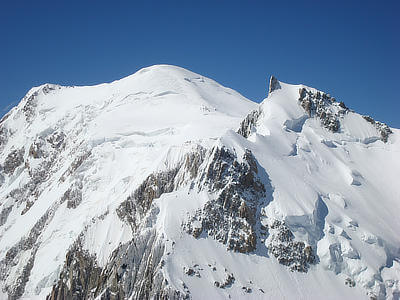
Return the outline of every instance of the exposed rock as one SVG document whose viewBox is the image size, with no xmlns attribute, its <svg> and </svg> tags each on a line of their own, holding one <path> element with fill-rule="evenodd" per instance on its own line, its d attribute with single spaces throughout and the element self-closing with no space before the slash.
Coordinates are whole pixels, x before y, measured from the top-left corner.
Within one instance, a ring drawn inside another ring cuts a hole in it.
<svg viewBox="0 0 400 300">
<path fill-rule="evenodd" d="M 90 157 L 91 153 L 91 151 L 85 151 L 84 153 L 76 157 L 69 167 L 64 173 L 61 177 L 60 180 L 62 182 L 70 175 L 74 173 L 83 163 L 85 161 Z"/>
<path fill-rule="evenodd" d="M 65 192 L 61 200 L 61 203 L 67 201 L 67 208 L 74 209 L 82 202 L 82 183 L 81 181 L 77 181 Z"/>
<path fill-rule="evenodd" d="M 47 154 L 43 151 L 44 145 L 44 141 L 41 139 L 36 140 L 38 141 L 33 142 L 29 149 L 28 153 L 29 155 L 30 156 L 36 159 L 44 157 Z"/>
<path fill-rule="evenodd" d="M 157 237 L 156 230 L 152 229 L 135 236 L 131 241 L 118 247 L 112 254 L 106 266 L 101 268 L 97 265 L 95 257 L 91 255 L 81 247 L 80 238 L 68 252 L 66 256 L 66 260 L 58 281 L 53 287 L 51 294 L 47 298 L 48 300 L 52 299 L 93 299 L 97 297 L 101 299 L 188 299 L 188 289 L 186 295 L 167 286 L 167 282 L 159 271 L 161 267 L 161 259 L 164 253 L 164 245 Z"/>
<path fill-rule="evenodd" d="M 198 265 L 196 265 L 192 267 L 184 267 L 184 273 L 189 276 L 195 276 L 200 278 L 201 276 L 199 270 L 200 272 L 200 267 L 199 269 Z"/>
<path fill-rule="evenodd" d="M 28 96 L 29 95 L 25 96 L 21 102 L 25 102 L 22 108 L 22 110 L 25 116 L 27 122 L 32 122 L 36 114 L 36 109 L 38 104 L 38 100 L 37 98 L 41 92 L 45 95 L 57 89 L 61 89 L 61 86 L 52 84 L 46 84 Z"/>
<path fill-rule="evenodd" d="M 32 122 L 35 116 L 37 104 L 37 96 L 39 95 L 38 91 L 36 91 L 33 93 L 28 97 L 21 100 L 26 102 L 22 108 L 22 110 L 25 116 L 27 122 Z"/>
<path fill-rule="evenodd" d="M 208 187 L 209 191 L 219 193 L 217 199 L 207 202 L 204 207 L 196 212 L 183 226 L 187 232 L 197 238 L 204 232 L 218 241 L 227 245 L 227 249 L 245 253 L 251 252 L 255 250 L 257 243 L 257 237 L 256 228 L 260 227 L 259 220 L 259 206 L 265 194 L 265 188 L 258 176 L 258 171 L 257 164 L 254 157 L 248 149 L 243 158 L 243 162 L 239 163 L 234 153 L 225 148 L 213 148 L 212 155 L 210 161 L 200 176 L 200 182 L 206 184 L 202 186 Z"/>
<path fill-rule="evenodd" d="M 12 190 L 8 196 L 16 200 L 17 204 L 24 203 L 26 206 L 21 214 L 25 214 L 32 206 L 41 194 L 44 187 L 43 186 L 62 165 L 58 159 L 61 152 L 65 145 L 64 140 L 58 144 L 58 148 L 53 146 L 48 140 L 53 138 L 55 134 L 54 133 L 46 137 L 37 137 L 30 147 L 28 152 L 28 156 L 25 161 L 25 169 L 29 175 L 29 181 L 25 183 L 22 187 Z M 62 133 L 58 133 L 55 135 L 62 134 Z"/>
<path fill-rule="evenodd" d="M 294 235 L 285 224 L 284 222 L 277 220 L 276 219 L 270 227 L 270 235 L 268 239 L 268 249 L 270 253 L 274 255 L 277 259 L 279 263 L 285 265 L 289 267 L 291 271 L 307 272 L 310 265 L 316 263 L 316 258 L 313 250 L 311 246 L 305 246 L 304 242 L 294 240 Z"/>
<path fill-rule="evenodd" d="M 202 147 L 198 147 L 194 150 L 186 154 L 178 165 L 172 169 L 152 174 L 150 174 L 136 190 L 124 201 L 121 204 L 117 210 L 117 213 L 121 220 L 126 221 L 131 227 L 135 232 L 139 221 L 148 211 L 154 199 L 159 198 L 162 194 L 172 192 L 182 185 L 186 183 L 197 176 L 199 168 L 204 159 L 205 152 Z"/>
<path fill-rule="evenodd" d="M 13 285 L 5 286 L 5 289 L 8 294 L 10 299 L 18 299 L 24 294 L 25 286 L 29 279 L 31 269 L 32 269 L 35 259 L 36 252 L 39 246 L 38 238 L 42 233 L 45 226 L 51 221 L 58 206 L 58 202 L 51 206 L 45 213 L 35 224 L 30 231 L 28 235 L 24 237 L 7 251 L 4 259 L 0 261 L 0 280 L 4 282 L 9 275 L 9 270 L 16 265 L 23 255 L 27 252 L 29 253 L 29 259 L 22 269 L 19 274 L 18 281 L 17 279 Z"/>
<path fill-rule="evenodd" d="M 173 191 L 175 187 L 174 182 L 179 169 L 180 168 L 174 168 L 174 169 L 149 175 L 139 187 L 134 192 L 134 193 L 123 202 L 121 204 L 117 210 L 117 213 L 121 220 L 125 221 L 131 226 L 133 231 L 135 231 L 138 225 L 138 221 L 147 213 L 154 199 L 159 198 L 164 193 L 168 193 Z"/>
<path fill-rule="evenodd" d="M 68 299 L 85 299 L 94 298 L 95 292 L 102 269 L 97 264 L 94 256 L 90 255 L 87 251 L 83 250 L 79 242 L 76 242 L 68 252 L 66 258 L 65 264 L 60 274 L 60 279 L 56 285 L 54 285 L 50 295 L 46 297 L 47 300 Z"/>
<path fill-rule="evenodd" d="M 0 213 L 0 226 L 4 225 L 6 222 L 10 213 L 11 213 L 13 207 L 14 206 L 10 205 L 6 207 L 5 206 L 4 204 Z"/>
<path fill-rule="evenodd" d="M 348 108 L 344 104 L 343 102 L 337 103 L 336 104 L 336 100 L 329 95 L 318 91 L 314 92 L 310 90 L 303 87 L 299 89 L 299 101 L 301 106 L 305 110 L 309 117 L 318 117 L 321 121 L 322 125 L 329 130 L 333 132 L 338 132 L 340 128 L 340 119 L 344 114 L 348 112 Z"/>
<path fill-rule="evenodd" d="M 61 131 L 56 131 L 51 134 L 51 135 L 47 137 L 47 141 L 53 148 L 61 150 L 62 149 L 65 147 L 65 143 L 66 135 Z"/>
<path fill-rule="evenodd" d="M 34 262 L 37 249 L 37 247 L 34 247 L 31 252 L 28 260 L 26 264 L 24 265 L 20 274 L 14 285 L 6 287 L 6 291 L 9 295 L 9 299 L 19 299 L 23 294 L 25 290 L 25 286 L 27 282 L 29 279 L 30 273 L 33 267 Z"/>
<path fill-rule="evenodd" d="M 225 280 L 219 287 L 223 289 L 228 288 L 229 288 L 234 284 L 235 280 L 235 278 L 233 274 L 231 273 L 232 274 L 227 274 L 227 278 Z"/>
<path fill-rule="evenodd" d="M 240 127 L 237 132 L 239 134 L 246 138 L 250 135 L 258 120 L 262 113 L 261 109 L 259 109 L 251 112 L 247 115 L 245 119 L 241 122 Z"/>
<path fill-rule="evenodd" d="M 252 293 L 252 289 L 249 287 L 243 286 L 242 289 L 243 289 L 245 293 Z"/>
<path fill-rule="evenodd" d="M 276 77 L 272 76 L 270 77 L 269 86 L 269 94 L 278 89 L 282 89 L 281 88 L 280 84 Z"/>
<path fill-rule="evenodd" d="M 7 142 L 10 135 L 10 133 L 9 131 L 3 123 L 4 117 L 0 123 L 0 151 L 3 150 L 4 146 Z"/>
<path fill-rule="evenodd" d="M 23 164 L 24 160 L 24 153 L 25 151 L 23 146 L 21 149 L 16 149 L 9 153 L 3 164 L 3 169 L 5 174 L 12 175 L 14 172 L 16 168 Z"/>
<path fill-rule="evenodd" d="M 372 124 L 376 128 L 379 133 L 381 137 L 381 140 L 386 143 L 390 134 L 393 133 L 389 126 L 387 124 L 377 121 L 375 121 L 372 117 L 368 116 L 363 116 L 364 119 L 368 122 Z"/>
<path fill-rule="evenodd" d="M 345 286 L 346 285 L 350 287 L 355 287 L 356 284 L 355 281 L 350 278 L 346 278 L 345 282 Z"/>
</svg>

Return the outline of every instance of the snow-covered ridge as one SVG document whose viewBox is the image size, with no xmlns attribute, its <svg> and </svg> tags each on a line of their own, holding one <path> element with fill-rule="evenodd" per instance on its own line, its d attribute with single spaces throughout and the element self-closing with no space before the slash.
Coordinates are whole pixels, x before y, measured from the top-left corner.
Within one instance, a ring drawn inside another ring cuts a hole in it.
<svg viewBox="0 0 400 300">
<path fill-rule="evenodd" d="M 302 85 L 289 85 L 271 77 L 269 96 L 259 105 L 212 80 L 179 67 L 160 65 L 143 69 L 121 80 L 89 87 L 64 87 L 48 84 L 30 90 L 24 98 L 0 123 L 0 289 L 11 298 L 66 299 L 74 297 L 85 299 L 118 297 L 135 299 L 154 298 L 281 298 L 355 298 L 396 298 L 399 292 L 400 250 L 399 227 L 400 195 L 396 184 L 400 174 L 400 131 L 355 113 L 325 93 Z"/>
</svg>

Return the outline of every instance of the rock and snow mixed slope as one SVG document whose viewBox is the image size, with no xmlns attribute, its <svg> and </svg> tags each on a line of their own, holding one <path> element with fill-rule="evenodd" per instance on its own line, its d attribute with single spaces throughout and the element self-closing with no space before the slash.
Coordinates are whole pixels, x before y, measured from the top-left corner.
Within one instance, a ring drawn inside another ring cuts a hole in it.
<svg viewBox="0 0 400 300">
<path fill-rule="evenodd" d="M 358 298 L 397 299 L 400 294 L 400 217 L 400 191 L 397 184 L 400 173 L 400 131 L 355 113 L 327 94 L 304 86 L 286 84 L 271 78 L 269 97 L 260 104 L 253 103 L 234 91 L 198 74 L 174 66 L 152 66 L 113 83 L 89 87 L 65 87 L 47 84 L 31 90 L 18 105 L 4 117 L 0 124 L 0 289 L 0 298 L 96 299 L 164 299 L 241 298 L 257 299 L 280 298 Z"/>
</svg>

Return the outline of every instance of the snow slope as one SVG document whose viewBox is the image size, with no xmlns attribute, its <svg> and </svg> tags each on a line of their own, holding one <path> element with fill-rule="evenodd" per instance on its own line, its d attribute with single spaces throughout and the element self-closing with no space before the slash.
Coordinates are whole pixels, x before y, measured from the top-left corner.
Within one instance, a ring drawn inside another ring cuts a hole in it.
<svg viewBox="0 0 400 300">
<path fill-rule="evenodd" d="M 260 104 L 253 103 L 236 92 L 202 76 L 178 67 L 160 65 L 143 69 L 130 76 L 111 83 L 88 87 L 64 87 L 47 84 L 31 90 L 18 105 L 4 117 L 0 125 L 1 172 L 0 201 L 0 288 L 11 298 L 70 298 L 110 298 L 112 294 L 127 298 L 249 298 L 253 299 L 294 298 L 395 299 L 399 296 L 400 222 L 400 191 L 396 184 L 400 175 L 400 131 L 366 119 L 316 89 L 274 81 L 268 97 Z"/>
</svg>

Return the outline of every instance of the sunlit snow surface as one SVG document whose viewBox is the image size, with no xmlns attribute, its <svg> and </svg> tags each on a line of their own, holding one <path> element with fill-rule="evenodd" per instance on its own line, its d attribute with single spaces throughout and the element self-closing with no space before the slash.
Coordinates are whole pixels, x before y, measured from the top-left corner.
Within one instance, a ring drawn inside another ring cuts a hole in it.
<svg viewBox="0 0 400 300">
<path fill-rule="evenodd" d="M 212 195 L 185 187 L 160 197 L 153 204 L 160 209 L 154 225 L 166 245 L 164 276 L 175 289 L 184 291 L 183 281 L 194 299 L 238 298 L 263 299 L 366 299 L 368 291 L 377 294 L 384 288 L 388 299 L 394 298 L 393 293 L 399 293 L 400 225 L 400 131 L 394 128 L 387 143 L 382 142 L 376 129 L 356 113 L 350 112 L 343 117 L 339 133 L 333 133 L 322 127 L 318 119 L 308 117 L 298 102 L 300 86 L 281 83 L 281 89 L 275 90 L 259 105 L 248 100 L 236 92 L 198 74 L 174 66 L 152 66 L 118 81 L 91 87 L 55 87 L 50 92 L 44 93 L 41 87 L 32 89 L 25 98 L 37 91 L 37 105 L 33 119 L 28 121 L 23 111 L 24 100 L 10 112 L 3 124 L 13 133 L 1 151 L 0 161 L 4 161 L 11 150 L 23 148 L 27 158 L 30 146 L 38 137 L 62 130 L 66 136 L 66 147 L 57 159 L 55 170 L 41 187 L 41 192 L 34 204 L 21 216 L 26 204 L 17 205 L 7 196 L 12 190 L 24 186 L 30 176 L 22 165 L 10 176 L 5 176 L 0 189 L 0 211 L 13 205 L 5 223 L 0 226 L 0 262 L 9 249 L 25 236 L 48 209 L 54 207 L 54 214 L 40 234 L 34 264 L 23 295 L 29 298 L 44 298 L 57 280 L 69 247 L 85 228 L 84 247 L 97 257 L 98 265 L 104 266 L 113 250 L 132 238 L 130 227 L 119 219 L 115 210 L 151 172 L 172 168 L 196 144 L 208 149 L 214 146 L 224 146 L 240 155 L 249 148 L 269 177 L 268 185 L 273 187 L 272 199 L 264 209 L 269 220 L 284 220 L 296 237 L 316 246 L 319 261 L 306 273 L 292 272 L 266 252 L 259 251 L 249 254 L 234 253 L 212 238 L 194 238 L 183 231 L 181 226 L 188 216 L 211 199 Z M 248 113 L 260 107 L 262 114 L 247 140 L 235 132 Z M 69 187 L 76 181 L 82 182 L 82 202 L 73 210 L 60 200 Z M 28 249 L 8 272 L 10 274 L 0 286 L 13 284 L 31 255 Z M 76 158 L 87 153 L 91 153 L 74 173 L 60 180 Z M 222 289 L 214 286 L 214 281 L 223 281 L 228 273 L 233 273 L 236 281 L 230 288 Z M 185 275 L 184 268 L 198 264 L 200 277 Z M 356 287 L 345 286 L 346 277 L 356 280 Z M 321 217 L 322 225 L 314 223 L 316 214 Z M 38 161 L 26 158 L 31 167 Z M 243 287 L 251 289 L 249 294 Z"/>
</svg>

